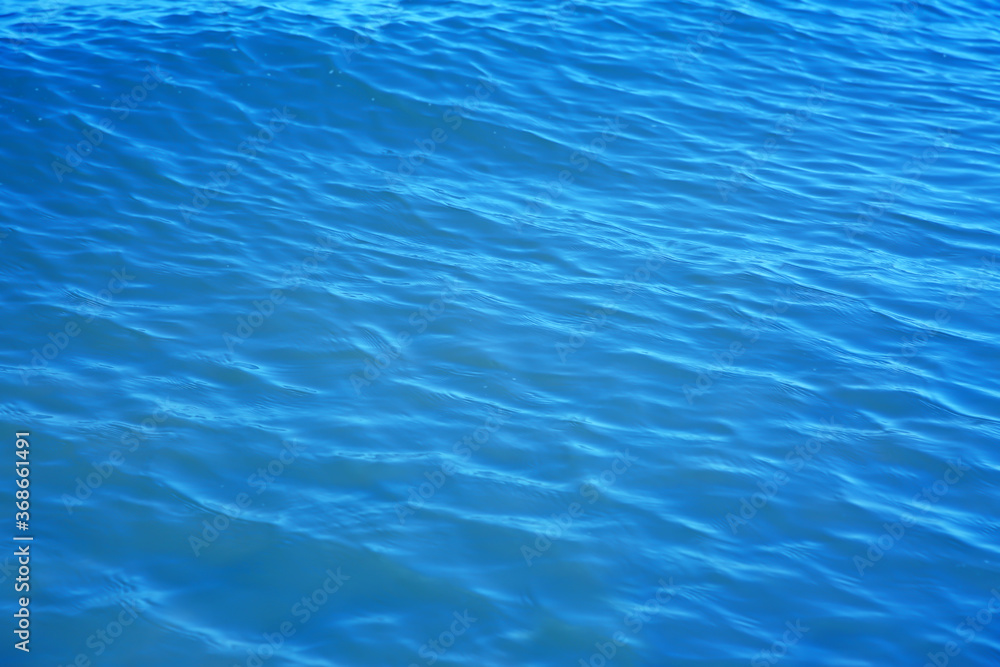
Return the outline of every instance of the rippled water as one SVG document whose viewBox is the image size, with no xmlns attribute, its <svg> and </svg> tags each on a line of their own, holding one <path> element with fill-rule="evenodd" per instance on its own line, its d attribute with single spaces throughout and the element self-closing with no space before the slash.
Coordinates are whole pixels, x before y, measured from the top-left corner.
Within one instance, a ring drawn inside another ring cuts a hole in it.
<svg viewBox="0 0 1000 667">
<path fill-rule="evenodd" d="M 3 664 L 161 666 L 492 665 L 1000 665 L 998 538 L 998 152 L 1000 24 L 988 3 L 679 2 L 447 3 L 122 3 L 102 2 L 7 5 L 0 15 L 0 173 L 5 316 L 2 355 L 5 497 L 14 496 L 15 432 L 31 432 L 31 655 L 15 650 L 13 545 L 0 561 L 6 628 Z"/>
</svg>

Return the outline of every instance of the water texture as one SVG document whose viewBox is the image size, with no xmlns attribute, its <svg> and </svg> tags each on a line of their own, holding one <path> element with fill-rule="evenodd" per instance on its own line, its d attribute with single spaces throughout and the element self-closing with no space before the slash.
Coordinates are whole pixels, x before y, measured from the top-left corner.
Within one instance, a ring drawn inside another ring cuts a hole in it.
<svg viewBox="0 0 1000 667">
<path fill-rule="evenodd" d="M 3 517 L 10 536 L 31 535 L 30 653 L 15 649 L 17 541 L 0 550 L 2 665 L 277 667 L 476 665 L 486 666 L 999 665 L 998 413 L 1000 18 L 982 2 L 548 2 L 216 3 L 57 1 L 0 6 L 0 243 L 4 315 L 0 365 Z M 14 520 L 16 432 L 30 432 L 30 527 L 19 532 Z"/>
</svg>

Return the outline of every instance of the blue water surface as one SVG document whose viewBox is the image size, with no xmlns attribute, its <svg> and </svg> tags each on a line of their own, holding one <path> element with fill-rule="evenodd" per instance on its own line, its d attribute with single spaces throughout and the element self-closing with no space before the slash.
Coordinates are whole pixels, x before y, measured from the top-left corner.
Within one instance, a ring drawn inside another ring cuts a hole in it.
<svg viewBox="0 0 1000 667">
<path fill-rule="evenodd" d="M 4 316 L 0 363 L 3 535 L 30 536 L 30 654 L 16 649 L 16 541 L 0 550 L 2 664 L 156 667 L 835 665 L 1000 665 L 999 279 L 1000 21 L 992 4 L 966 0 L 923 2 L 672 2 L 234 2 L 55 0 L 0 6 L 0 215 Z M 17 432 L 30 433 L 30 519 L 26 530 L 15 527 Z"/>
</svg>

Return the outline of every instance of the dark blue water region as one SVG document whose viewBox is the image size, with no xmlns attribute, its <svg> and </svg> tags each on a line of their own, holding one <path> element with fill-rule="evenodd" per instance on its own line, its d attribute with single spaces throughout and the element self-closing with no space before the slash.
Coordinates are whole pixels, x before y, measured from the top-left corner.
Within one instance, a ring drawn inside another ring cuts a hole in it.
<svg viewBox="0 0 1000 667">
<path fill-rule="evenodd" d="M 969 1 L 880 3 L 532 2 L 206 3 L 97 1 L 76 6 L 47 1 L 0 8 L 0 242 L 4 320 L 0 350 L 0 439 L 15 460 L 18 433 L 28 433 L 28 509 L 9 508 L 9 536 L 31 536 L 30 590 L 17 591 L 16 542 L 0 553 L 0 588 L 9 620 L 0 665 L 279 667 L 474 665 L 575 666 L 998 665 L 997 633 L 998 342 L 999 24 L 990 6 Z M 30 653 L 15 647 L 15 611 L 30 610 Z M 18 491 L 13 464 L 0 493 Z"/>
</svg>

